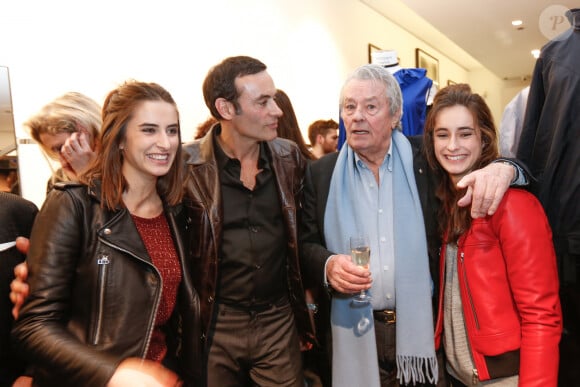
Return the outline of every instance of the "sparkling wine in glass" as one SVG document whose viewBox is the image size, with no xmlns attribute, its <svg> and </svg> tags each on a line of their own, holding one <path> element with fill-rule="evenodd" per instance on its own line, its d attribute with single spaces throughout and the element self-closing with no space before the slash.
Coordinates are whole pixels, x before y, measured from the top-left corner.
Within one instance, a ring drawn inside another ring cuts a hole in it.
<svg viewBox="0 0 580 387">
<path fill-rule="evenodd" d="M 351 258 L 353 263 L 358 266 L 364 267 L 368 267 L 370 260 L 370 245 L 368 236 L 354 236 L 350 238 Z M 359 303 L 363 304 L 367 303 L 371 300 L 371 296 L 367 294 L 365 290 L 362 290 L 358 295 L 354 296 L 353 300 L 355 303 Z"/>
</svg>

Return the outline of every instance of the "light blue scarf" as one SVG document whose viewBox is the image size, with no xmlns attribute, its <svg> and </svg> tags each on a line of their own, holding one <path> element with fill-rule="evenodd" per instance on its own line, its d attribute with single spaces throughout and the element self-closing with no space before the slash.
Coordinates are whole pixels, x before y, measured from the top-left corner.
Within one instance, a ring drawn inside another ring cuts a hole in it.
<svg viewBox="0 0 580 387">
<path fill-rule="evenodd" d="M 396 347 L 397 377 L 402 384 L 425 382 L 437 383 L 438 368 L 434 347 L 431 287 L 424 222 L 413 170 L 413 162 L 411 146 L 403 134 L 396 130 L 392 134 L 393 180 L 393 217 L 395 234 L 393 238 L 395 257 L 396 324 Z M 352 295 L 336 294 L 332 298 L 331 313 L 333 360 L 333 387 L 362 386 L 371 387 L 380 385 L 372 309 L 370 305 L 360 307 L 351 305 Z M 337 253 L 350 254 L 349 236 L 363 233 L 370 234 L 364 227 L 370 227 L 375 220 L 360 219 L 361 212 L 357 210 L 357 199 L 362 197 L 363 184 L 356 166 L 354 151 L 346 144 L 340 152 L 332 177 L 325 213 L 325 237 L 328 249 Z M 371 250 L 371 261 L 380 259 Z M 380 185 L 379 192 L 388 188 Z M 371 246 L 377 242 L 371 241 Z"/>
</svg>

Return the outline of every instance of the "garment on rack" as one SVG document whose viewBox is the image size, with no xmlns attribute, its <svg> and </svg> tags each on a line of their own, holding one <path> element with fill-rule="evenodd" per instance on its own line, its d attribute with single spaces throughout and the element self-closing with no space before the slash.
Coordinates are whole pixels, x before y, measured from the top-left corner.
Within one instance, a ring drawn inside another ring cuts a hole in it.
<svg viewBox="0 0 580 387">
<path fill-rule="evenodd" d="M 531 187 L 544 207 L 552 230 L 560 278 L 560 295 L 562 308 L 564 331 L 560 343 L 560 361 L 559 386 L 577 385 L 580 378 L 580 369 L 577 364 L 580 351 L 580 209 L 578 203 L 580 196 L 580 120 L 578 116 L 580 109 L 580 29 L 580 8 L 569 10 L 568 15 L 573 27 L 552 40 L 543 47 L 534 69 L 523 127 L 517 154 L 518 158 L 527 164 L 538 183 Z"/>
<path fill-rule="evenodd" d="M 400 86 L 403 96 L 403 114 L 401 120 L 402 129 L 404 134 L 408 136 L 423 134 L 427 105 L 427 95 L 433 83 L 431 79 L 426 76 L 426 70 L 421 68 L 411 68 L 409 69 L 401 69 L 393 74 Z"/>
<path fill-rule="evenodd" d="M 529 93 L 530 88 L 528 85 L 518 93 L 505 107 L 499 129 L 499 144 L 502 157 L 509 157 L 511 158 L 516 156 L 519 141 L 523 125 L 523 121 Z"/>
</svg>

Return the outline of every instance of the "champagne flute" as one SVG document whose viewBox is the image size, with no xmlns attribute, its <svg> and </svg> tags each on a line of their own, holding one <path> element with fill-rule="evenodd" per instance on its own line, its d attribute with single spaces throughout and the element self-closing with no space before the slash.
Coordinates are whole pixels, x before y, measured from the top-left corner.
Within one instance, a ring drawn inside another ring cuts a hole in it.
<svg viewBox="0 0 580 387">
<path fill-rule="evenodd" d="M 351 258 L 353 263 L 358 266 L 364 267 L 368 267 L 370 260 L 370 245 L 368 236 L 352 236 L 350 238 Z M 354 303 L 365 304 L 371 300 L 371 296 L 367 294 L 365 290 L 361 290 L 360 294 L 357 294 L 353 299 Z"/>
</svg>

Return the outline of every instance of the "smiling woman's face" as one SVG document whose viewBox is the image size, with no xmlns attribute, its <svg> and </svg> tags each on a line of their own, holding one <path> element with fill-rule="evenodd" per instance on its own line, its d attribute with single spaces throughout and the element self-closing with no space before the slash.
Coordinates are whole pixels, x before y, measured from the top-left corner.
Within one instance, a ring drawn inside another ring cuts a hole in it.
<svg viewBox="0 0 580 387">
<path fill-rule="evenodd" d="M 447 171 L 450 176 L 452 181 L 456 183 L 464 176 L 472 171 L 474 166 L 481 157 L 482 147 L 481 131 L 476 124 L 473 115 L 465 106 L 459 105 L 455 105 L 441 110 L 436 116 L 433 136 L 434 150 L 435 157 L 441 166 Z"/>
</svg>

